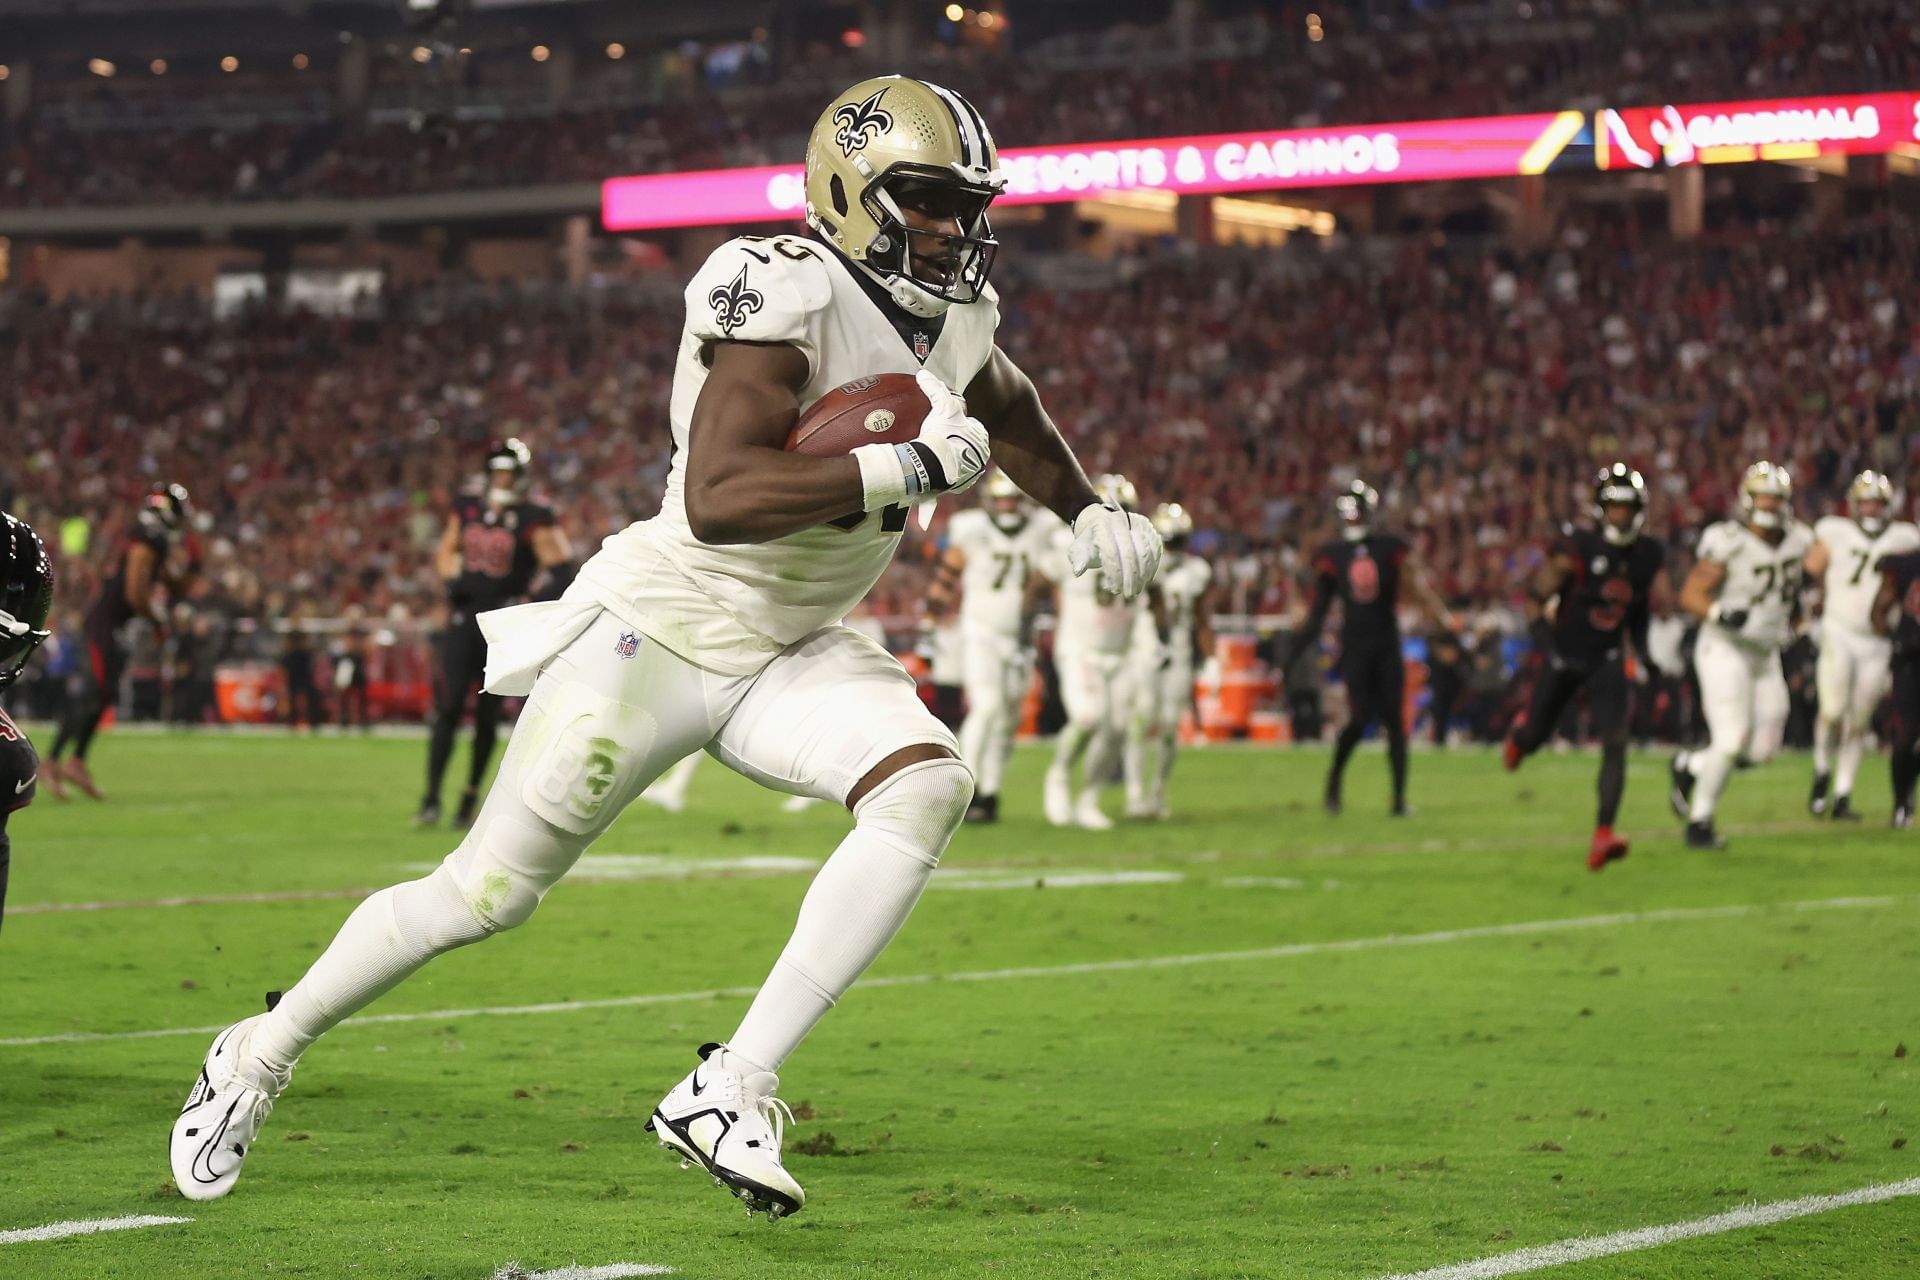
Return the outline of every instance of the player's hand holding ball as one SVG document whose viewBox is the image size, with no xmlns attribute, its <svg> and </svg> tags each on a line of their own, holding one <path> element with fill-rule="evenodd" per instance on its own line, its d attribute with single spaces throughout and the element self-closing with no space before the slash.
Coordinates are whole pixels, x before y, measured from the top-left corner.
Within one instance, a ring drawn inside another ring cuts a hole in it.
<svg viewBox="0 0 1920 1280">
<path fill-rule="evenodd" d="M 1076 577 L 1091 569 L 1102 569 L 1106 588 L 1123 599 L 1133 599 L 1154 580 L 1163 554 L 1162 539 L 1147 517 L 1104 503 L 1093 503 L 1081 510 L 1073 522 L 1073 539 L 1068 552 L 1069 566 Z"/>
<path fill-rule="evenodd" d="M 860 465 L 866 510 L 921 502 L 967 489 L 981 477 L 990 462 L 989 438 L 983 424 L 968 415 L 964 398 L 923 368 L 914 377 L 929 406 L 917 434 L 905 442 L 863 444 L 850 452 Z"/>
<path fill-rule="evenodd" d="M 1749 610 L 1742 608 L 1727 608 L 1715 603 L 1709 615 L 1709 620 L 1730 631 L 1737 633 L 1743 630 L 1749 618 Z"/>
</svg>

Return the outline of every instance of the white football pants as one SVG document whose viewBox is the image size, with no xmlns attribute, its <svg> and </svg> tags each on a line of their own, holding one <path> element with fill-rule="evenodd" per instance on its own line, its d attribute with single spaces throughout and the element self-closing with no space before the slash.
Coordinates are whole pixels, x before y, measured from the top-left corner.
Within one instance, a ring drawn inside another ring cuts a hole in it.
<svg viewBox="0 0 1920 1280">
<path fill-rule="evenodd" d="M 1862 633 L 1830 623 L 1822 628 L 1816 675 L 1818 710 L 1814 748 L 1816 774 L 1833 774 L 1833 794 L 1837 797 L 1850 795 L 1859 770 L 1873 716 L 1891 687 L 1891 641 L 1886 637 Z"/>
<path fill-rule="evenodd" d="M 1090 789 L 1117 781 L 1128 715 L 1132 704 L 1133 677 L 1125 653 L 1087 652 L 1071 647 L 1056 650 L 1056 664 L 1067 722 L 1057 737 L 1055 758 L 1050 771 L 1064 776 L 1085 750 L 1083 784 Z"/>
<path fill-rule="evenodd" d="M 1015 637 L 968 627 L 962 631 L 967 712 L 958 735 L 960 756 L 974 771 L 981 796 L 996 796 L 1000 792 L 1004 771 L 1019 724 L 1022 702 L 1031 681 L 1032 658 Z"/>
<path fill-rule="evenodd" d="M 1730 773 L 1738 765 L 1763 763 L 1779 751 L 1789 710 L 1789 697 L 1777 649 L 1749 646 L 1725 635 L 1722 629 L 1710 624 L 1703 627 L 1696 646 L 1695 667 L 1711 743 L 1691 756 L 1690 767 L 1696 779 L 1689 818 L 1693 821 L 1710 821 Z"/>
</svg>

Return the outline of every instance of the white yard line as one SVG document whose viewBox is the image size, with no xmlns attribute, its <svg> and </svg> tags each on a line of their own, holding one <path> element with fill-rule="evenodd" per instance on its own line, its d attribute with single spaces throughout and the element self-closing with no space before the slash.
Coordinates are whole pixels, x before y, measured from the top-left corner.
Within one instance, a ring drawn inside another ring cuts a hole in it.
<svg viewBox="0 0 1920 1280">
<path fill-rule="evenodd" d="M 94 1220 L 61 1221 L 37 1227 L 0 1231 L 0 1245 L 48 1241 L 96 1233 L 132 1230 L 155 1226 L 188 1223 L 194 1219 L 184 1217 L 142 1215 Z"/>
<path fill-rule="evenodd" d="M 1247 950 L 1145 957 L 956 973 L 868 977 L 859 984 L 866 990 L 958 982 L 979 982 L 1144 970 L 1441 944 L 1468 940 L 1536 935 L 1623 925 L 1746 917 L 1774 910 L 1811 911 L 1872 909 L 1891 906 L 1903 900 L 1894 895 L 1640 911 L 1495 924 L 1421 933 L 1310 942 Z M 756 995 L 757 986 L 670 992 L 587 1000 L 368 1015 L 351 1018 L 349 1026 L 440 1021 L 483 1016 L 513 1016 L 636 1007 Z M 224 1024 L 108 1032 L 75 1032 L 0 1039 L 0 1047 L 116 1041 L 212 1034 L 223 1029 Z"/>
<path fill-rule="evenodd" d="M 563 1268 L 529 1272 L 512 1262 L 496 1270 L 493 1280 L 625 1280 L 629 1278 L 672 1274 L 674 1269 L 664 1265 L 629 1263 L 624 1262 L 591 1266 L 571 1265 Z"/>
<path fill-rule="evenodd" d="M 1847 1192 L 1744 1207 L 1690 1221 L 1630 1230 L 1603 1236 L 1577 1238 L 1457 1264 L 1382 1277 L 1378 1280 L 1487 1280 L 1629 1252 L 1653 1248 L 1683 1240 L 1771 1224 L 1855 1206 L 1920 1195 L 1920 1177 L 1871 1186 Z"/>
</svg>

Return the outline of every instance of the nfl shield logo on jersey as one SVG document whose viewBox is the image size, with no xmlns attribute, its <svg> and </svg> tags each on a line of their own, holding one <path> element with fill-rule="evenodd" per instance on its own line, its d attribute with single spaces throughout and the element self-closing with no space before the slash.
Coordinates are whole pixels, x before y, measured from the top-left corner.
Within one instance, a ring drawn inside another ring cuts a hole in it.
<svg viewBox="0 0 1920 1280">
<path fill-rule="evenodd" d="M 635 658 L 640 644 L 639 636 L 632 631 L 623 631 L 616 640 L 615 648 L 617 656 L 623 660 Z"/>
<path fill-rule="evenodd" d="M 931 345 L 930 335 L 923 331 L 916 331 L 912 337 L 911 345 L 913 353 L 916 359 L 924 363 L 930 353 Z"/>
</svg>

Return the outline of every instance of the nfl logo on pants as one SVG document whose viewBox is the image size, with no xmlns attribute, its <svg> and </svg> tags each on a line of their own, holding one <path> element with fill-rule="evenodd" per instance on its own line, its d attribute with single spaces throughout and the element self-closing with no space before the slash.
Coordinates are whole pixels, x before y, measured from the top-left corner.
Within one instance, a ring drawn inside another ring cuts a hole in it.
<svg viewBox="0 0 1920 1280">
<path fill-rule="evenodd" d="M 636 656 L 640 643 L 639 637 L 633 631 L 623 631 L 618 637 L 615 644 L 616 654 L 622 659 L 631 659 Z"/>
</svg>

